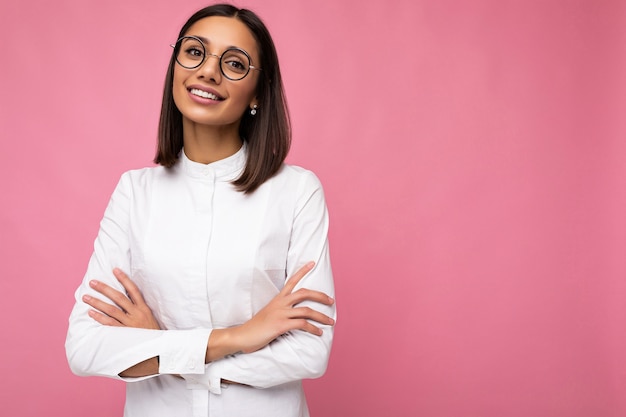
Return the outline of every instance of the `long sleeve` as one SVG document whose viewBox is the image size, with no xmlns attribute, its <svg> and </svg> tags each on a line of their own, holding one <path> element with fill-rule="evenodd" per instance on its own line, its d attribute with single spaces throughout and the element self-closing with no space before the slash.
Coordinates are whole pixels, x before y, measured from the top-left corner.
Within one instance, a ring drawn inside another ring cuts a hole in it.
<svg viewBox="0 0 626 417">
<path fill-rule="evenodd" d="M 113 327 L 101 325 L 88 316 L 89 306 L 82 301 L 83 295 L 88 294 L 103 299 L 102 295 L 90 289 L 89 280 L 96 279 L 120 290 L 124 291 L 112 274 L 112 268 L 117 267 L 129 273 L 132 261 L 130 240 L 131 220 L 131 212 L 133 208 L 133 189 L 129 172 L 123 175 L 112 196 L 105 212 L 84 279 L 75 294 L 75 305 L 70 316 L 66 344 L 66 353 L 71 370 L 79 376 L 96 375 L 120 379 L 119 373 L 135 364 L 156 356 L 160 358 L 160 373 L 181 374 L 205 373 L 204 360 L 210 329 L 168 330 L 153 330 Z M 139 380 L 144 378 L 124 379 L 129 380 Z"/>
<path fill-rule="evenodd" d="M 265 347 L 253 353 L 233 355 L 207 365 L 207 373 L 203 375 L 190 375 L 185 377 L 190 385 L 204 386 L 217 394 L 220 390 L 219 379 L 225 379 L 260 388 L 265 388 L 307 378 L 317 378 L 325 372 L 329 358 L 333 336 L 333 326 L 322 326 L 323 336 L 316 336 L 300 330 L 290 332 L 280 337 Z M 308 171 L 301 170 L 302 178 L 296 193 L 298 197 L 293 215 L 292 229 L 287 256 L 286 272 L 288 277 L 295 273 L 299 267 L 312 260 L 316 262 L 315 268 L 301 281 L 296 289 L 302 287 L 322 291 L 334 298 L 334 287 L 329 255 L 328 238 L 328 214 L 321 185 L 315 175 Z M 328 306 L 312 302 L 301 303 L 336 319 L 336 305 Z"/>
</svg>

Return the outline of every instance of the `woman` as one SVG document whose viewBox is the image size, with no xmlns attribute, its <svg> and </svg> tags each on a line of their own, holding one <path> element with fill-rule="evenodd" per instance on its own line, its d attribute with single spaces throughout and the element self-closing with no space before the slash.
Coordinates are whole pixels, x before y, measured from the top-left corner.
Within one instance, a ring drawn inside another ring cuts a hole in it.
<svg viewBox="0 0 626 417">
<path fill-rule="evenodd" d="M 254 13 L 228 5 L 215 5 L 198 11 L 184 25 L 175 44 L 166 79 L 155 162 L 162 166 L 127 172 L 121 178 L 106 210 L 85 277 L 76 294 L 76 303 L 71 314 L 66 349 L 71 369 L 78 375 L 100 375 L 128 381 L 125 416 L 308 416 L 301 380 L 324 374 L 332 342 L 335 311 L 327 238 L 328 218 L 322 189 L 315 175 L 301 168 L 284 164 L 290 141 L 289 122 L 275 48 L 265 26 Z"/>
</svg>

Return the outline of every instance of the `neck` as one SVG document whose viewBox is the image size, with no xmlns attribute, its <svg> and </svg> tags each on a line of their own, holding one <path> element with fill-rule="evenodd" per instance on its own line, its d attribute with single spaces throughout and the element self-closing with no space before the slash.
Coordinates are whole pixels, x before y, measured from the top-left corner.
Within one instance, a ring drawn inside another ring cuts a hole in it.
<svg viewBox="0 0 626 417">
<path fill-rule="evenodd" d="M 202 125 L 185 120 L 183 120 L 183 140 L 185 155 L 191 160 L 199 163 L 208 164 L 228 157 L 236 153 L 242 147 L 242 141 L 238 133 L 239 128 L 238 124 L 225 126 L 212 126 Z"/>
</svg>

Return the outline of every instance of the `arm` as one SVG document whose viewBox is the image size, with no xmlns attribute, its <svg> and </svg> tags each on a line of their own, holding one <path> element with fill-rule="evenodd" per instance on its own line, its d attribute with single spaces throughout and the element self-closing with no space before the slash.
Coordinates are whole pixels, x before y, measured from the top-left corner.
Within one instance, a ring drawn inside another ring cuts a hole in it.
<svg viewBox="0 0 626 417">
<path fill-rule="evenodd" d="M 90 285 L 91 281 L 96 280 L 124 292 L 122 285 L 115 278 L 111 272 L 115 265 L 124 270 L 130 270 L 131 261 L 130 238 L 130 215 L 133 205 L 133 189 L 130 174 L 125 174 L 117 185 L 105 212 L 84 279 L 75 294 L 76 301 L 69 320 L 69 327 L 66 342 L 66 353 L 70 367 L 75 374 L 84 376 L 91 375 L 104 376 L 119 379 L 122 372 L 145 361 L 155 363 L 158 356 L 160 361 L 159 373 L 204 373 L 204 361 L 207 342 L 212 329 L 175 330 L 171 331 L 111 326 L 102 325 L 89 316 L 89 305 L 82 301 L 84 295 L 95 297 L 97 293 Z"/>
<path fill-rule="evenodd" d="M 230 328 L 213 330 L 207 344 L 205 362 L 208 363 L 238 352 L 249 353 L 262 348 L 282 334 L 298 329 L 320 336 L 324 333 L 320 329 L 307 320 L 311 320 L 328 325 L 334 325 L 334 320 L 308 307 L 295 307 L 293 306 L 307 300 L 329 305 L 335 301 L 323 293 L 302 288 L 294 292 L 295 287 L 313 267 L 314 263 L 310 262 L 298 270 L 288 281 L 278 295 L 251 319 L 242 325 Z M 90 295 L 83 296 L 83 301 L 94 309 L 88 312 L 89 316 L 102 325 L 109 326 L 160 330 L 159 325 L 136 284 L 122 271 L 116 268 L 113 273 L 126 292 L 125 294 L 104 283 L 92 279 L 89 284 L 92 288 L 116 304 L 110 304 Z M 158 359 L 154 357 L 137 364 L 121 372 L 120 377 L 140 377 L 158 374 Z"/>
<path fill-rule="evenodd" d="M 242 353 L 226 357 L 207 365 L 207 373 L 203 376 L 191 375 L 188 379 L 208 388 L 215 392 L 219 392 L 219 380 L 224 379 L 261 388 L 268 387 L 306 378 L 315 378 L 321 376 L 325 371 L 329 357 L 333 338 L 333 326 L 320 322 L 321 336 L 301 330 L 289 331 L 261 349 L 251 353 Z M 297 193 L 298 203 L 294 214 L 291 240 L 286 262 L 289 275 L 308 260 L 314 260 L 317 265 L 296 285 L 295 289 L 305 288 L 323 293 L 334 298 L 334 288 L 327 241 L 328 217 L 322 189 L 316 177 L 311 173 L 306 172 Z M 335 304 L 323 304 L 314 300 L 307 300 L 298 304 L 298 307 L 308 307 L 334 319 L 336 318 Z"/>
</svg>

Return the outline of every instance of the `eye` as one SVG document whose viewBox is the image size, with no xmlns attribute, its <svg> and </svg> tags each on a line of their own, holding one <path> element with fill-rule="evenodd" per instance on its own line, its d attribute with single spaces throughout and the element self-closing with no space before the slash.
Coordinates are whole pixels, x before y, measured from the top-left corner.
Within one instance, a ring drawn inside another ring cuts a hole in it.
<svg viewBox="0 0 626 417">
<path fill-rule="evenodd" d="M 203 50 L 195 46 L 191 46 L 185 49 L 185 54 L 190 57 L 196 58 L 200 58 L 204 55 Z"/>
<path fill-rule="evenodd" d="M 229 50 L 225 52 L 222 58 L 222 62 L 224 70 L 232 72 L 239 74 L 244 74 L 248 70 L 249 64 L 249 60 L 246 55 L 239 50 Z"/>
<path fill-rule="evenodd" d="M 244 71 L 245 69 L 245 65 L 241 62 L 237 60 L 228 58 L 230 59 L 226 61 L 225 60 L 225 65 L 229 66 L 231 70 L 232 69 L 238 71 Z"/>
<path fill-rule="evenodd" d="M 179 52 L 179 57 L 183 57 L 189 60 L 198 61 L 203 59 L 205 54 L 205 50 L 203 44 L 198 40 L 192 37 L 184 37 L 180 39 Z"/>
</svg>

